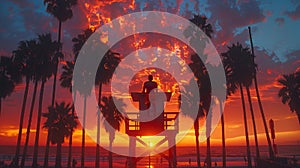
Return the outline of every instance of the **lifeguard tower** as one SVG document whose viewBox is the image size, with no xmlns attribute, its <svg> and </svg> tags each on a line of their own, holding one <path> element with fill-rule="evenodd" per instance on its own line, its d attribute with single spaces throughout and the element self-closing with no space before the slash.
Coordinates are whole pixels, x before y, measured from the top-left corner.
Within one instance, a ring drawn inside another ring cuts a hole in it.
<svg viewBox="0 0 300 168">
<path fill-rule="evenodd" d="M 169 152 L 168 157 L 162 153 L 160 154 L 163 158 L 167 159 L 169 163 L 169 167 L 176 167 L 177 162 L 176 159 L 176 146 L 172 146 L 176 143 L 175 139 L 178 132 L 178 116 L 179 112 L 165 112 L 163 109 L 162 112 L 154 112 L 159 114 L 150 121 L 146 121 L 142 118 L 147 118 L 149 114 L 154 113 L 153 108 L 149 108 L 150 104 L 149 103 L 149 94 L 146 93 L 132 92 L 131 95 L 133 101 L 138 102 L 139 106 L 139 112 L 135 112 L 127 113 L 128 117 L 125 121 L 126 133 L 130 136 L 129 147 L 129 152 L 131 156 L 135 156 L 136 148 L 136 142 L 138 142 L 144 146 L 149 147 L 146 142 L 139 138 L 143 136 L 165 136 L 161 141 L 154 145 L 154 147 L 158 147 L 167 141 L 169 146 Z M 143 158 L 137 158 L 131 157 L 128 163 L 128 167 L 132 168 L 136 168 L 136 163 Z M 160 96 L 162 96 L 158 94 L 165 94 L 167 103 L 169 102 L 171 97 L 171 92 L 161 92 L 159 93 L 153 93 Z M 160 105 L 162 105 L 166 102 L 160 101 L 159 100 Z"/>
</svg>

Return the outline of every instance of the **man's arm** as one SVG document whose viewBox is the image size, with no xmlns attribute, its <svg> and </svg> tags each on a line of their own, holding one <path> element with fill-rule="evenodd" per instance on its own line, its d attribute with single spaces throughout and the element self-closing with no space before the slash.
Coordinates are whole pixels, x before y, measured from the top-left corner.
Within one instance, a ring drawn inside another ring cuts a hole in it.
<svg viewBox="0 0 300 168">
<path fill-rule="evenodd" d="M 143 87 L 142 93 L 145 93 L 146 87 L 145 88 L 145 84 L 144 82 Z"/>
</svg>

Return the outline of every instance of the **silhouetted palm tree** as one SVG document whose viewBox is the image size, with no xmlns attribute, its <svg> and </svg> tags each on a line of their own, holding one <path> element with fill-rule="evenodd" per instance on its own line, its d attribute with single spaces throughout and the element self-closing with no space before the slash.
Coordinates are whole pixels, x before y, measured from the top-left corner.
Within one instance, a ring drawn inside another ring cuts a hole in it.
<svg viewBox="0 0 300 168">
<path fill-rule="evenodd" d="M 73 45 L 74 60 L 76 62 L 78 56 L 80 51 L 84 44 L 91 35 L 92 35 L 93 31 L 94 30 L 89 29 L 85 29 L 84 32 L 78 35 L 72 39 Z M 84 153 L 85 147 L 85 114 L 86 106 L 84 106 L 84 117 L 83 121 L 82 136 L 82 141 L 81 148 L 82 146 L 81 157 L 81 167 L 83 168 L 84 166 L 84 159 L 85 151 Z M 88 90 L 78 90 L 81 94 L 85 94 L 83 95 L 87 96 L 86 94 L 90 93 L 90 91 Z M 86 99 L 85 97 L 84 104 L 86 104 Z"/>
<path fill-rule="evenodd" d="M 26 62 L 26 66 L 29 74 L 28 74 L 31 78 L 34 83 L 34 87 L 32 95 L 32 97 L 29 114 L 28 119 L 26 134 L 26 136 L 24 146 L 21 163 L 21 168 L 23 168 L 25 165 L 25 160 L 27 156 L 27 151 L 30 135 L 30 131 L 33 113 L 35 102 L 37 89 L 38 83 L 37 73 L 38 69 L 37 62 L 37 53 L 38 45 L 36 40 L 34 39 L 32 40 L 27 41 L 23 42 L 26 43 L 26 51 L 27 49 L 29 50 L 28 53 L 29 53 L 28 58 Z"/>
<path fill-rule="evenodd" d="M 54 16 L 59 22 L 58 35 L 58 43 L 61 43 L 61 36 L 62 22 L 64 22 L 73 17 L 72 6 L 76 5 L 77 4 L 77 0 L 44 0 L 44 4 L 47 5 L 47 12 Z M 56 80 L 57 73 L 58 59 L 58 53 L 54 60 L 56 64 L 54 76 L 53 88 L 52 99 L 52 105 L 54 105 L 55 96 Z M 59 47 L 58 52 L 60 49 Z"/>
<path fill-rule="evenodd" d="M 235 60 L 240 65 L 236 67 L 238 72 L 239 70 L 240 72 L 238 73 L 242 73 L 249 74 L 248 78 L 245 78 L 244 76 L 245 81 L 241 83 L 246 89 L 247 96 L 252 120 L 254 135 L 255 144 L 256 154 L 256 158 L 258 159 L 260 158 L 260 154 L 259 150 L 257 134 L 256 124 L 251 97 L 250 88 L 251 85 L 256 73 L 256 69 L 257 65 L 255 64 L 253 60 L 253 56 L 248 47 L 244 48 L 243 48 L 241 44 L 237 43 L 237 46 L 233 45 L 231 54 L 236 56 L 232 56 L 231 58 Z"/>
<path fill-rule="evenodd" d="M 60 79 L 61 83 L 60 85 L 64 88 L 68 88 L 71 93 L 72 91 L 73 72 L 74 70 L 75 62 L 82 47 L 88 38 L 92 35 L 93 31 L 90 29 L 86 29 L 82 34 L 76 35 L 78 36 L 72 39 L 72 40 L 74 44 L 73 45 L 74 61 L 72 62 L 68 61 L 65 63 L 67 64 L 62 67 L 63 69 L 63 71 Z M 72 136 L 71 134 L 69 141 L 68 163 L 68 167 L 71 167 L 72 153 Z M 73 104 L 76 103 L 75 102 L 76 96 L 76 92 L 72 92 L 75 94 L 73 96 L 74 100 Z M 73 115 L 75 112 L 74 105 L 73 105 L 72 112 Z"/>
<path fill-rule="evenodd" d="M 250 86 L 246 86 L 246 91 L 247 93 L 249 106 L 251 114 L 253 127 L 254 135 L 255 142 L 256 152 L 256 159 L 259 159 L 260 157 L 260 155 L 258 143 L 257 132 L 255 119 L 252 103 L 250 90 Z"/>
<path fill-rule="evenodd" d="M 102 84 L 106 84 L 109 83 L 113 75 L 115 69 L 119 63 L 120 61 L 120 55 L 109 50 L 104 56 L 98 68 L 98 70 L 96 76 L 96 83 L 99 87 L 98 92 L 98 104 L 100 105 L 101 100 Z M 78 36 L 72 39 L 73 43 L 73 52 L 75 56 L 75 61 L 82 47 L 87 40 L 92 34 L 94 30 L 88 29 L 86 29 L 82 34 L 76 35 Z M 100 118 L 99 111 L 97 115 L 97 120 L 98 124 L 97 125 L 97 137 L 96 156 L 95 167 L 99 167 L 99 163 L 100 153 L 99 154 L 100 148 L 99 144 L 100 134 Z"/>
<path fill-rule="evenodd" d="M 100 108 L 101 112 L 103 115 L 103 119 L 105 119 L 104 126 L 105 130 L 109 133 L 109 168 L 111 168 L 113 167 L 112 156 L 112 144 L 115 138 L 115 134 L 116 130 L 120 130 L 121 123 L 123 122 L 124 118 L 120 111 L 118 109 L 115 105 L 113 98 L 111 96 L 109 97 L 103 97 L 102 99 L 102 103 L 100 104 Z M 125 105 L 124 102 L 122 107 L 126 106 Z M 121 102 L 117 104 L 121 105 Z"/>
<path fill-rule="evenodd" d="M 121 61 L 120 56 L 120 54 L 112 52 L 110 49 L 104 56 L 98 68 L 98 70 L 96 76 L 96 85 L 100 86 L 99 87 L 98 92 L 98 105 L 102 104 L 101 103 L 102 85 L 104 84 L 108 84 L 110 81 L 116 68 L 120 62 Z M 99 144 L 100 142 L 100 114 L 98 110 L 97 119 L 97 135 L 96 154 L 96 162 L 95 164 L 96 168 L 99 168 L 99 164 L 100 148 Z"/>
<path fill-rule="evenodd" d="M 37 78 L 37 80 L 41 82 L 39 98 L 39 102 L 37 119 L 36 132 L 34 150 L 32 167 L 37 167 L 38 148 L 39 144 L 39 140 L 40 128 L 42 112 L 42 107 L 44 91 L 44 87 L 47 80 L 54 74 L 55 70 L 55 60 L 54 56 L 56 51 L 58 47 L 59 49 L 60 44 L 55 41 L 52 41 L 51 34 L 47 33 L 49 34 L 43 34 L 38 36 L 38 40 L 37 61 L 37 68 L 38 70 L 35 77 Z"/>
<path fill-rule="evenodd" d="M 209 92 L 207 92 L 209 90 L 204 90 L 211 86 L 210 85 L 208 75 L 201 61 L 198 56 L 195 55 L 190 59 L 194 62 L 190 64 L 190 66 L 194 66 L 194 68 L 191 67 L 194 73 L 198 83 L 200 91 L 203 91 L 207 93 L 204 94 L 208 94 L 205 96 L 210 96 Z M 190 19 L 190 21 L 200 28 L 210 39 L 212 36 L 213 30 L 211 24 L 207 23 L 207 17 L 205 16 L 198 15 L 194 15 L 192 19 Z M 206 111 L 203 113 L 208 112 L 208 110 L 210 105 L 210 98 L 206 97 L 203 97 L 199 99 L 201 100 L 202 98 L 202 104 L 201 108 L 205 108 L 201 110 Z M 210 138 L 208 135 L 207 140 L 207 156 L 208 166 L 211 167 L 210 145 Z M 197 154 L 197 163 L 199 168 L 201 166 L 200 159 L 200 151 L 199 153 L 200 148 L 199 143 L 200 142 L 196 142 Z M 195 128 L 199 126 L 198 121 L 197 122 L 195 121 L 194 129 L 196 129 L 195 131 L 195 136 L 199 136 L 199 128 Z M 204 105 L 203 101 L 209 101 L 209 102 L 205 102 L 206 104 Z M 203 95 L 203 92 L 201 92 L 201 95 Z M 196 120 L 198 120 L 199 120 L 198 116 Z M 204 41 L 204 38 L 201 40 Z M 202 45 L 204 44 L 200 44 L 198 45 Z M 205 47 L 201 47 L 199 48 L 203 48 Z M 196 133 L 197 130 L 198 133 Z M 207 107 L 208 104 L 208 109 Z M 196 140 L 197 141 L 197 137 Z"/>
<path fill-rule="evenodd" d="M 12 61 L 10 57 L 2 56 L 0 58 L 0 93 L 0 117 L 1 115 L 1 110 L 2 100 L 11 95 L 11 94 L 14 90 L 15 84 L 9 71 L 10 66 L 12 65 Z"/>
<path fill-rule="evenodd" d="M 17 50 L 13 51 L 13 58 L 14 66 L 18 69 L 20 74 L 24 77 L 25 77 L 25 89 L 23 99 L 20 116 L 19 123 L 19 128 L 17 142 L 16 151 L 14 161 L 14 163 L 16 167 L 19 163 L 19 156 L 21 145 L 21 141 L 23 124 L 27 99 L 28 95 L 29 88 L 30 82 L 32 78 L 33 73 L 31 68 L 33 67 L 31 63 L 30 64 L 30 60 L 33 56 L 31 55 L 35 52 L 32 51 L 33 49 L 30 44 L 32 42 L 28 41 L 20 41 Z"/>
<path fill-rule="evenodd" d="M 73 78 L 73 80 L 75 84 L 75 86 L 79 86 L 81 87 L 77 87 L 76 90 L 79 94 L 83 96 L 83 108 L 82 127 L 82 133 L 81 150 L 81 167 L 84 168 L 85 160 L 85 135 L 86 119 L 87 101 L 87 99 L 91 94 L 93 86 L 93 81 L 87 79 L 91 79 L 91 73 L 88 69 L 84 69 L 78 77 L 79 78 Z"/>
<path fill-rule="evenodd" d="M 227 71 L 227 80 L 231 83 L 227 83 L 227 86 L 230 86 L 231 89 L 240 88 L 242 103 L 244 119 L 245 133 L 246 138 L 247 150 L 248 167 L 252 167 L 249 141 L 248 132 L 247 118 L 243 90 L 243 86 L 245 86 L 247 90 L 248 89 L 252 82 L 254 75 L 256 65 L 254 64 L 253 63 L 249 49 L 250 48 L 243 48 L 241 44 L 237 43 L 238 44 L 234 44 L 230 47 L 228 47 L 228 51 L 224 53 L 221 54 L 225 71 Z M 248 97 L 249 99 L 249 94 Z"/>
<path fill-rule="evenodd" d="M 201 107 L 203 110 L 205 114 L 206 118 L 206 129 L 207 147 L 207 154 L 206 159 L 207 167 L 211 168 L 211 154 L 210 141 L 211 127 L 212 119 L 212 115 L 209 115 L 209 111 L 211 104 L 211 85 L 209 77 L 206 71 L 204 71 L 204 76 L 198 80 L 200 91 L 200 101 Z"/>
<path fill-rule="evenodd" d="M 72 91 L 72 79 L 75 63 L 72 61 L 66 61 L 66 64 L 62 66 L 63 71 L 60 78 L 60 83 L 61 81 L 60 85 L 64 88 L 67 88 L 71 93 Z"/>
<path fill-rule="evenodd" d="M 198 15 L 194 15 L 192 19 L 189 20 L 196 25 L 210 38 L 212 37 L 213 29 L 212 30 L 212 25 L 208 23 L 207 22 L 207 17 L 205 16 Z"/>
<path fill-rule="evenodd" d="M 226 165 L 226 149 L 225 132 L 225 128 L 224 113 L 223 115 L 224 111 L 223 112 L 224 108 L 223 103 L 227 98 L 228 94 L 227 92 L 225 99 L 222 99 L 222 95 L 216 95 L 217 100 L 218 98 L 219 105 L 221 116 L 221 124 L 222 128 L 221 126 L 222 138 L 222 167 L 224 168 L 228 167 Z M 225 89 L 230 90 L 226 84 L 226 88 L 220 88 L 218 89 L 227 90 Z M 222 92 L 223 91 L 218 91 L 217 94 L 221 94 Z M 226 75 L 226 70 L 225 72 L 225 77 Z M 224 85 L 223 87 L 225 87 Z"/>
<path fill-rule="evenodd" d="M 47 12 L 54 16 L 59 22 L 58 33 L 58 43 L 61 43 L 61 38 L 62 22 L 64 22 L 73 17 L 72 6 L 76 5 L 77 4 L 77 0 L 44 0 L 44 4 L 47 5 Z M 56 56 L 54 58 L 55 63 L 54 78 L 53 83 L 52 98 L 51 105 L 54 106 L 55 98 L 56 87 L 57 73 L 59 58 L 60 56 L 62 59 L 63 55 L 60 50 L 61 48 L 62 47 L 58 48 Z M 47 138 L 45 154 L 44 167 L 48 167 L 49 144 L 49 135 Z"/>
<path fill-rule="evenodd" d="M 226 95 L 226 99 L 231 95 L 235 93 L 237 91 L 238 87 L 237 87 L 235 79 L 233 74 L 232 73 L 231 66 L 224 64 L 223 63 L 224 69 L 224 70 L 226 78 L 226 91 L 227 91 Z M 223 162 L 222 167 L 225 168 L 226 168 L 226 156 L 225 139 L 225 134 L 224 119 L 224 115 L 222 115 L 221 118 L 222 130 L 222 145 L 223 149 L 222 152 L 223 158 Z M 222 100 L 219 100 L 220 104 L 220 110 L 224 110 L 221 108 L 223 108 L 221 102 L 222 104 Z M 223 60 L 221 61 L 226 62 L 227 58 L 222 57 Z"/>
<path fill-rule="evenodd" d="M 1 115 L 1 111 L 2 99 L 4 99 L 11 95 L 12 92 L 14 91 L 15 85 L 20 84 L 22 80 L 21 69 L 20 64 L 19 64 L 14 61 L 13 62 L 13 57 L 1 56 L 0 57 L 0 105 L 0 117 Z M 21 137 L 20 139 L 22 133 L 20 133 L 20 135 L 18 137 L 17 149 L 16 154 L 13 160 L 12 165 L 17 166 L 18 164 L 20 144 Z M 21 129 L 22 131 L 22 124 L 20 124 L 19 133 Z M 20 119 L 21 121 L 22 123 L 24 114 Z M 26 87 L 27 91 L 28 93 L 28 87 Z"/>
<path fill-rule="evenodd" d="M 197 82 L 199 89 L 200 96 L 199 109 L 197 117 L 195 120 L 194 126 L 196 142 L 197 154 L 197 162 L 199 168 L 201 166 L 200 162 L 199 139 L 199 119 L 205 116 L 205 115 L 208 116 L 209 106 L 210 108 L 211 93 L 210 82 L 209 77 L 207 71 L 204 66 L 200 59 L 197 55 L 192 55 L 191 58 L 192 63 L 189 64 L 189 65 L 197 80 Z M 207 138 L 207 154 L 208 154 L 207 158 L 207 162 L 209 165 L 210 157 L 210 140 L 208 135 Z M 211 127 L 207 125 L 207 130 Z M 209 130 L 206 132 L 210 132 Z"/>
<path fill-rule="evenodd" d="M 259 106 L 263 122 L 265 131 L 266 138 L 268 143 L 269 155 L 272 160 L 274 157 L 274 153 L 272 147 L 271 141 L 268 129 L 267 123 L 264 112 L 263 105 L 262 107 L 262 102 L 260 98 L 259 89 L 257 79 L 257 72 L 256 74 L 257 69 L 255 69 L 254 82 L 254 84 L 256 92 L 257 99 Z M 255 57 L 253 44 L 251 32 L 251 27 L 249 26 L 248 28 L 249 32 L 251 48 L 252 52 L 252 56 L 253 64 L 255 63 L 254 58 Z"/>
<path fill-rule="evenodd" d="M 77 35 L 77 37 L 75 37 L 72 39 L 73 45 L 73 52 L 75 57 L 74 60 L 76 61 L 80 51 L 83 46 L 88 39 L 93 33 L 94 32 L 93 30 L 88 28 L 83 31 L 83 33 Z"/>
<path fill-rule="evenodd" d="M 68 88 L 71 93 L 72 91 L 72 85 L 73 75 L 74 67 L 75 63 L 73 62 L 68 61 L 65 63 L 67 64 L 62 67 L 63 71 L 60 78 L 60 85 L 64 88 Z M 71 166 L 72 156 L 72 148 L 73 134 L 72 132 L 69 138 L 69 143 L 68 160 L 68 168 L 72 167 Z M 76 92 L 72 92 L 74 93 L 73 98 L 72 114 L 75 118 L 75 109 L 74 104 L 76 100 Z M 49 131 L 48 134 L 49 136 Z"/>
<path fill-rule="evenodd" d="M 294 73 L 286 75 L 283 75 L 278 81 L 282 86 L 282 87 L 279 91 L 278 96 L 280 97 L 283 104 L 288 104 L 288 105 L 290 108 L 291 112 L 295 112 L 298 118 L 299 124 L 300 122 L 300 71 Z"/>
<path fill-rule="evenodd" d="M 37 89 L 38 84 L 38 80 L 34 80 L 34 89 L 32 95 L 33 95 L 32 98 L 30 109 L 29 117 L 27 126 L 26 136 L 24 146 L 22 157 L 21 164 L 21 168 L 23 168 L 25 165 L 25 160 L 27 156 L 27 151 L 30 135 L 30 131 L 32 119 L 35 102 Z"/>
<path fill-rule="evenodd" d="M 179 102 L 180 108 L 184 115 L 185 115 L 193 119 L 195 118 L 194 123 L 194 129 L 196 145 L 197 159 L 197 163 L 199 168 L 201 166 L 200 159 L 199 140 L 199 119 L 205 117 L 205 113 L 203 108 L 202 107 L 200 102 L 195 100 L 200 99 L 195 96 L 197 96 L 196 92 L 198 91 L 199 93 L 199 89 L 195 90 L 192 89 L 195 88 L 195 86 L 193 86 L 192 80 L 190 80 L 188 85 L 184 85 L 185 90 L 180 90 Z M 195 112 L 197 109 L 197 114 L 193 114 L 192 112 Z M 197 87 L 199 85 L 197 82 L 196 87 Z"/>
<path fill-rule="evenodd" d="M 61 151 L 62 145 L 64 142 L 65 137 L 67 137 L 71 136 L 72 132 L 73 132 L 77 125 L 76 117 L 71 113 L 70 112 L 72 108 L 70 104 L 65 104 L 65 102 L 61 102 L 60 104 L 56 103 L 55 107 L 51 106 L 48 107 L 48 111 L 47 113 L 43 113 L 43 117 L 48 118 L 45 122 L 43 127 L 51 131 L 51 137 L 50 137 L 52 144 L 57 144 L 56 158 L 55 165 L 56 168 L 60 168 L 61 166 L 61 156 L 62 152 Z"/>
</svg>

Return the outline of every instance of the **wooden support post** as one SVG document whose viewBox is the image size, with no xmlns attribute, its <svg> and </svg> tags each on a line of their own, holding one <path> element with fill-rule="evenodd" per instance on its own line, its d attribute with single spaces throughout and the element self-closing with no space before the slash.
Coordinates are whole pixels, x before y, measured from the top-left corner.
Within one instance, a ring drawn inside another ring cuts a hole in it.
<svg viewBox="0 0 300 168">
<path fill-rule="evenodd" d="M 177 166 L 176 167 L 177 163 L 176 154 L 176 149 L 175 134 L 170 134 L 172 135 L 167 135 L 168 137 L 169 153 L 169 168 L 176 168 Z"/>
<path fill-rule="evenodd" d="M 135 152 L 136 148 L 136 137 L 130 136 L 129 139 L 129 156 L 128 163 L 128 167 L 132 168 L 136 168 L 136 159 L 135 154 L 136 150 Z"/>
</svg>

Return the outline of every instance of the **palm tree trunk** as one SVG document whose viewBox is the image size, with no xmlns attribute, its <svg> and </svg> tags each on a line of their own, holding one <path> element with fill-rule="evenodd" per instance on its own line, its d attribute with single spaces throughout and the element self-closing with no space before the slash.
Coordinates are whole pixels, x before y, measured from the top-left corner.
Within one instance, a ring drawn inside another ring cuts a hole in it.
<svg viewBox="0 0 300 168">
<path fill-rule="evenodd" d="M 250 108 L 251 115 L 252 119 L 254 134 L 255 141 L 256 153 L 256 159 L 259 159 L 260 157 L 260 155 L 258 143 L 257 134 L 256 125 L 254 113 L 252 104 L 250 91 L 249 87 L 246 87 L 247 94 L 248 96 L 248 100 Z"/>
<path fill-rule="evenodd" d="M 25 90 L 24 93 L 22 105 L 21 113 L 19 121 L 19 129 L 17 143 L 16 151 L 15 156 L 15 161 L 14 159 L 15 163 L 14 162 L 15 166 L 18 166 L 19 162 L 19 157 L 21 141 L 22 133 L 23 124 L 25 112 L 27 99 L 28 96 L 29 84 L 30 81 L 29 78 L 26 78 Z"/>
<path fill-rule="evenodd" d="M 84 159 L 85 151 L 85 126 L 86 122 L 85 124 L 86 120 L 85 122 L 86 118 L 86 95 L 84 98 L 84 105 L 83 109 L 84 107 L 83 117 L 82 132 L 82 142 L 81 157 L 81 168 L 84 168 L 84 163 L 85 157 Z"/>
<path fill-rule="evenodd" d="M 111 153 L 112 149 L 112 141 L 110 141 L 109 144 L 109 158 L 108 156 L 109 160 L 109 168 L 113 168 L 113 164 L 112 151 Z"/>
<path fill-rule="evenodd" d="M 71 168 L 72 158 L 72 141 L 73 133 L 72 131 L 70 137 L 69 141 L 69 145 L 68 156 L 68 168 Z M 73 101 L 72 114 L 73 118 L 75 118 L 75 108 L 76 96 L 76 92 L 74 92 L 74 97 Z"/>
<path fill-rule="evenodd" d="M 57 77 L 58 65 L 58 59 L 56 55 L 54 56 L 55 62 L 54 77 L 53 81 L 52 96 L 51 102 L 51 106 L 54 106 L 55 102 L 56 86 Z M 47 168 L 48 166 L 49 149 L 50 147 L 50 137 L 51 131 L 48 131 L 48 133 L 46 143 L 45 154 L 44 163 L 44 167 Z M 59 46 L 60 45 L 61 33 L 61 21 L 59 21 L 58 39 Z M 59 53 L 60 49 L 59 47 L 58 51 Z"/>
<path fill-rule="evenodd" d="M 57 77 L 58 65 L 58 59 L 55 55 L 55 62 L 56 66 L 55 64 L 54 76 L 53 83 L 52 94 L 51 105 L 54 106 L 55 102 L 56 86 Z M 45 152 L 44 163 L 44 167 L 47 168 L 48 166 L 48 161 L 50 145 L 50 135 L 48 134 L 52 133 L 48 131 L 48 133 L 46 143 Z M 58 42 L 60 45 L 61 37 L 61 26 L 62 22 L 60 20 L 59 22 L 58 38 Z M 58 51 L 59 52 L 61 48 L 59 48 Z"/>
<path fill-rule="evenodd" d="M 256 70 L 255 73 L 254 78 L 254 82 L 256 93 L 256 94 L 258 101 L 261 114 L 264 126 L 266 138 L 267 138 L 269 153 L 269 157 L 272 159 L 274 159 L 274 152 L 273 152 L 271 140 L 269 135 L 268 128 L 264 112 L 262 104 L 260 97 L 258 85 L 257 81 Z M 251 27 L 248 27 L 250 38 L 251 48 L 253 59 L 253 64 L 254 62 L 254 51 L 252 38 L 251 31 Z"/>
<path fill-rule="evenodd" d="M 69 143 L 68 154 L 68 160 L 67 167 L 70 168 L 71 168 L 72 156 L 72 143 L 73 139 L 72 141 L 73 137 L 72 139 L 73 135 L 73 132 L 72 132 L 69 139 Z M 72 108 L 72 112 L 73 114 L 73 110 Z"/>
<path fill-rule="evenodd" d="M 0 115 L 1 117 L 2 107 L 2 98 L 0 98 Z"/>
<path fill-rule="evenodd" d="M 57 78 L 58 62 L 58 57 L 56 56 L 53 58 L 56 59 L 55 62 L 56 63 L 54 73 L 53 87 L 52 92 L 52 98 L 51 105 L 54 106 L 55 101 L 56 85 Z M 62 23 L 63 22 L 59 21 L 59 25 L 58 36 L 58 42 L 60 46 L 61 40 L 61 31 Z M 60 52 L 61 51 L 61 47 L 59 47 L 58 52 Z"/>
<path fill-rule="evenodd" d="M 100 142 L 100 107 L 99 109 L 101 102 L 101 97 L 102 87 L 102 83 L 99 84 L 98 99 L 98 107 L 97 122 L 97 137 L 96 152 L 96 158 L 95 167 L 98 168 L 100 167 L 99 161 L 100 155 L 100 144 L 99 146 Z"/>
<path fill-rule="evenodd" d="M 38 83 L 39 82 L 35 81 L 33 94 L 30 110 L 28 122 L 27 127 L 26 136 L 23 152 L 21 163 L 21 168 L 23 168 L 25 164 L 26 154 L 27 156 L 27 151 L 29 140 L 30 134 L 30 130 L 32 118 L 34 107 L 35 102 L 36 94 Z"/>
<path fill-rule="evenodd" d="M 56 65 L 55 66 L 54 74 L 53 85 L 52 98 L 51 105 L 54 106 L 55 100 L 56 85 L 57 78 L 58 64 L 58 57 L 57 59 L 56 55 L 54 59 L 56 59 L 55 62 Z"/>
<path fill-rule="evenodd" d="M 223 168 L 226 168 L 226 150 L 225 135 L 225 128 L 224 115 L 223 110 L 222 103 L 220 100 L 220 110 L 222 111 L 221 118 L 222 134 L 222 164 Z"/>
<path fill-rule="evenodd" d="M 199 137 L 199 124 L 198 117 L 197 117 L 194 123 L 194 128 L 196 141 L 196 145 L 197 159 L 197 164 L 198 168 L 202 167 L 201 166 L 200 156 L 200 152 Z"/>
<path fill-rule="evenodd" d="M 55 100 L 56 85 L 57 78 L 58 64 L 58 59 L 56 55 L 55 58 L 54 57 L 55 61 L 56 66 L 55 64 L 54 76 L 53 83 L 52 94 L 52 98 L 51 105 L 54 106 Z"/>
<path fill-rule="evenodd" d="M 32 167 L 35 168 L 39 165 L 37 165 L 38 153 L 39 141 L 40 127 L 42 112 L 42 108 L 43 98 L 45 82 L 44 79 L 41 84 L 40 90 L 39 101 L 38 113 L 37 120 L 36 132 L 35 141 L 34 149 L 33 160 Z"/>
<path fill-rule="evenodd" d="M 246 112 L 245 103 L 243 91 L 242 84 L 239 84 L 241 97 L 242 101 L 243 112 L 244 120 L 245 131 L 246 143 L 247 147 L 245 148 L 247 148 L 246 153 L 247 151 L 248 168 L 252 168 L 251 154 L 249 141 L 248 132 L 247 120 L 247 116 Z"/>
<path fill-rule="evenodd" d="M 258 101 L 261 114 L 264 126 L 266 138 L 267 138 L 269 153 L 269 157 L 272 159 L 274 159 L 274 153 L 272 147 L 272 145 L 270 137 L 268 130 L 268 128 L 264 112 L 262 104 L 260 97 L 257 81 L 256 74 L 255 75 L 254 80 L 256 93 Z"/>
<path fill-rule="evenodd" d="M 62 25 L 62 21 L 59 20 L 59 24 L 58 35 L 58 43 L 62 42 L 61 41 L 61 35 Z"/>
<path fill-rule="evenodd" d="M 49 152 L 50 144 L 51 130 L 48 129 L 47 139 L 46 142 L 45 153 L 44 162 L 44 166 L 42 167 L 47 168 L 48 168 L 48 162 Z"/>
<path fill-rule="evenodd" d="M 210 141 L 210 137 L 208 137 L 207 140 L 207 159 L 206 157 L 207 168 L 211 168 L 211 156 Z"/>
<path fill-rule="evenodd" d="M 206 152 L 207 154 L 205 162 L 207 163 L 207 167 L 210 168 L 211 168 L 211 154 L 210 141 L 211 125 L 212 119 L 212 115 L 209 115 L 207 112 L 206 119 L 206 130 L 207 146 L 207 150 Z"/>
<path fill-rule="evenodd" d="M 55 168 L 61 168 L 61 152 L 62 144 L 61 143 L 57 143 L 56 159 Z"/>
</svg>

